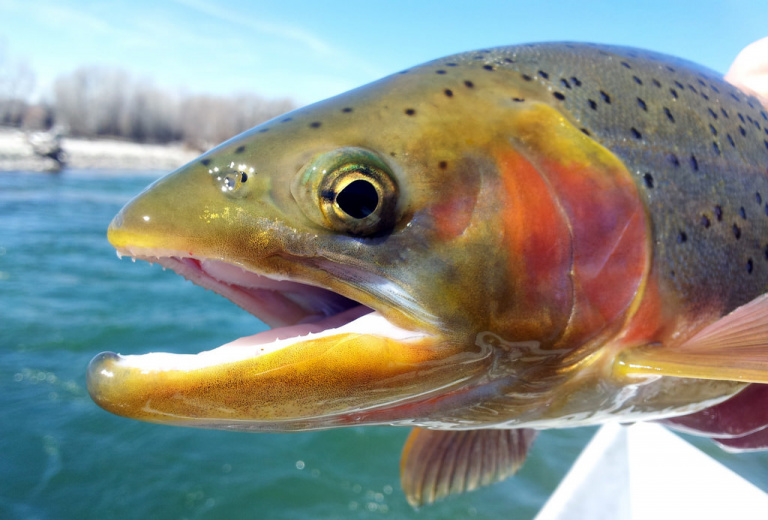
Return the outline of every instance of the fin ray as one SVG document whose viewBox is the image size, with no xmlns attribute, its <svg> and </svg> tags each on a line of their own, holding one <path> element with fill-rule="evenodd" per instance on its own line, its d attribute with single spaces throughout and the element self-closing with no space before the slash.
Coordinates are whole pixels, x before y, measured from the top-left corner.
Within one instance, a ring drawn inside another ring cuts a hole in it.
<svg viewBox="0 0 768 520">
<path fill-rule="evenodd" d="M 673 348 L 655 345 L 631 349 L 619 354 L 615 367 L 621 375 L 649 375 L 653 374 L 680 377 L 739 381 L 755 383 L 768 383 L 768 294 L 763 294 L 706 327 L 680 345 Z"/>
<path fill-rule="evenodd" d="M 441 430 L 427 430 L 414 427 L 405 444 L 401 461 L 401 483 L 410 504 L 415 507 L 434 502 L 448 495 L 461 493 L 502 480 L 514 474 L 524 461 L 528 450 L 536 434 L 536 430 L 526 429 Z"/>
</svg>

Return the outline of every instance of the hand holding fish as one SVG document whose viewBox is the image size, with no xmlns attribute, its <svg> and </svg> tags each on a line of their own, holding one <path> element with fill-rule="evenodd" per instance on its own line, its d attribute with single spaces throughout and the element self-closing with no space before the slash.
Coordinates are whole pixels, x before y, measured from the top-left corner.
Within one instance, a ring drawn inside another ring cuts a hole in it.
<svg viewBox="0 0 768 520">
<path fill-rule="evenodd" d="M 732 65 L 725 78 L 729 82 L 745 90 L 749 90 L 755 93 L 761 97 L 764 103 L 768 100 L 768 36 L 751 44 L 741 51 Z"/>
</svg>

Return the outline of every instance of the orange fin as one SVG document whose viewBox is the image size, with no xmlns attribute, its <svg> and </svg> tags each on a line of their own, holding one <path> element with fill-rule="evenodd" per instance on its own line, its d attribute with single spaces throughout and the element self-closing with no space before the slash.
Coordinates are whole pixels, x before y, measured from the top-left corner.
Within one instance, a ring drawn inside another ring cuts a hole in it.
<svg viewBox="0 0 768 520">
<path fill-rule="evenodd" d="M 737 381 L 757 383 L 768 383 L 768 294 L 764 294 L 709 325 L 682 344 L 674 348 L 667 348 L 659 345 L 627 350 L 619 355 L 615 364 L 615 370 L 621 375 L 646 375 L 653 374 L 679 377 Z"/>
<path fill-rule="evenodd" d="M 413 428 L 404 447 L 401 460 L 401 483 L 408 502 L 414 507 L 431 503 L 448 495 L 472 490 L 504 479 L 514 474 L 522 464 L 537 432 L 530 429 L 435 430 Z"/>
</svg>

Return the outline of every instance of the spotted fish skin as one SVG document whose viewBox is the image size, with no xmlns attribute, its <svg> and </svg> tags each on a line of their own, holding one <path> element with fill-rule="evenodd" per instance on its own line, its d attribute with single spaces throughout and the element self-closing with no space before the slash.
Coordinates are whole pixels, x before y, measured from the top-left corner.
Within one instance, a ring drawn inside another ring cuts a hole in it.
<svg viewBox="0 0 768 520">
<path fill-rule="evenodd" d="M 154 184 L 119 212 L 107 235 L 120 253 L 159 263 L 222 295 L 278 328 L 196 355 L 102 353 L 89 364 L 88 389 L 97 404 L 118 415 L 168 424 L 254 431 L 288 431 L 372 424 L 416 426 L 403 452 L 402 483 L 414 506 L 507 477 L 520 466 L 537 430 L 621 421 L 682 419 L 672 424 L 724 439 L 729 447 L 768 448 L 768 421 L 760 413 L 742 420 L 750 409 L 766 409 L 767 391 L 768 375 L 768 120 L 767 108 L 707 70 L 670 57 L 628 48 L 566 43 L 525 45 L 466 53 L 432 61 L 267 122 L 224 143 Z"/>
<path fill-rule="evenodd" d="M 654 263 L 660 285 L 689 305 L 691 313 L 713 306 L 727 312 L 768 291 L 768 110 L 756 99 L 723 80 L 720 74 L 687 61 L 639 49 L 591 44 L 545 43 L 515 46 L 458 55 L 435 61 L 426 66 L 452 74 L 471 67 L 474 89 L 483 89 L 483 71 L 490 75 L 503 69 L 518 72 L 521 82 L 535 84 L 551 93 L 555 105 L 579 128 L 619 157 L 631 172 L 647 208 L 652 224 Z"/>
</svg>

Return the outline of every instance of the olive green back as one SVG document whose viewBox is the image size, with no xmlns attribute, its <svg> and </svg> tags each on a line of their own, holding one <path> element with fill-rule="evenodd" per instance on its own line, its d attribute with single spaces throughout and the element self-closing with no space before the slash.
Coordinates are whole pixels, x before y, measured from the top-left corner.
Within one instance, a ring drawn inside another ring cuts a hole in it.
<svg viewBox="0 0 768 520">
<path fill-rule="evenodd" d="M 724 81 L 719 74 L 688 62 L 660 54 L 628 48 L 582 44 L 532 44 L 464 54 L 439 60 L 426 66 L 471 68 L 474 88 L 482 88 L 482 74 L 492 74 L 501 68 L 519 71 L 521 82 L 537 83 L 550 92 L 553 100 L 581 130 L 620 157 L 633 175 L 650 212 L 654 242 L 654 265 L 662 286 L 670 289 L 691 309 L 714 304 L 726 311 L 746 302 L 768 290 L 768 109 L 757 100 Z"/>
</svg>

